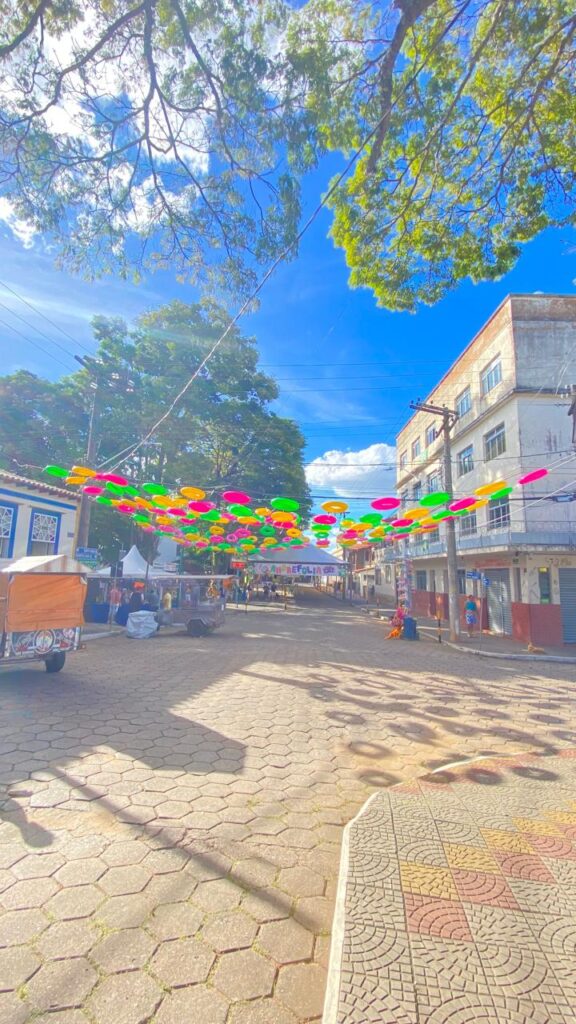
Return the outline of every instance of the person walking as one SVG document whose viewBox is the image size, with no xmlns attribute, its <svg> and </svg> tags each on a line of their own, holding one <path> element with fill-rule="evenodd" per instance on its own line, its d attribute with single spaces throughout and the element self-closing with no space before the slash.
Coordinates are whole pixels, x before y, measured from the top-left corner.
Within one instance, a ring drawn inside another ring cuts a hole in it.
<svg viewBox="0 0 576 1024">
<path fill-rule="evenodd" d="M 114 582 L 109 593 L 109 621 L 113 622 L 121 602 L 122 596 L 121 592 L 116 582 Z"/>
<path fill-rule="evenodd" d="M 477 622 L 477 605 L 474 597 L 471 593 L 467 598 L 465 605 L 465 618 L 468 637 L 471 638 L 473 634 L 474 627 Z"/>
</svg>

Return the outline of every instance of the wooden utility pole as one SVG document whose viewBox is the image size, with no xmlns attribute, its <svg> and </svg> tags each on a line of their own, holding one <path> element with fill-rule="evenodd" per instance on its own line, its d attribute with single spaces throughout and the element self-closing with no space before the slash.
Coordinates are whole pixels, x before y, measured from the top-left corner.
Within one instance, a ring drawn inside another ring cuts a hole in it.
<svg viewBox="0 0 576 1024">
<path fill-rule="evenodd" d="M 454 642 L 458 640 L 460 633 L 460 622 L 458 590 L 457 554 L 455 524 L 453 517 L 443 520 L 446 530 L 449 618 L 450 639 Z M 410 408 L 416 411 L 423 411 L 442 418 L 442 426 L 440 430 L 444 437 L 443 452 L 444 488 L 448 494 L 453 495 L 452 465 L 451 450 L 451 431 L 458 418 L 458 414 L 445 406 L 441 407 L 424 403 L 416 402 L 410 404 Z"/>
</svg>

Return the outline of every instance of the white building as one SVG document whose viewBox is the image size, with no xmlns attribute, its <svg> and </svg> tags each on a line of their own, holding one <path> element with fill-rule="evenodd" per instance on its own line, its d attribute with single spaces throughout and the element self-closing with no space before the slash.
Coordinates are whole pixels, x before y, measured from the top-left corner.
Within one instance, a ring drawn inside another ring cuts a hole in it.
<svg viewBox="0 0 576 1024">
<path fill-rule="evenodd" d="M 550 470 L 548 476 L 487 504 L 456 522 L 459 562 L 459 589 L 463 596 L 473 590 L 481 597 L 481 585 L 466 578 L 466 571 L 481 570 L 490 581 L 485 593 L 484 624 L 494 631 L 539 643 L 576 642 L 576 453 L 573 442 L 571 386 L 576 385 L 576 297 L 537 294 L 508 296 L 426 399 L 426 403 L 454 410 L 459 416 L 452 432 L 452 464 L 454 497 L 468 497 L 480 485 L 500 480 L 514 484 L 520 477 L 542 466 Z M 397 436 L 397 489 L 407 507 L 427 493 L 443 489 L 442 438 L 437 435 L 440 419 L 418 410 Z M 415 612 L 434 615 L 439 603 L 447 614 L 447 581 L 444 526 L 436 532 L 412 538 L 409 549 Z"/>
<path fill-rule="evenodd" d="M 0 568 L 21 557 L 29 555 L 74 554 L 76 527 L 79 498 L 76 494 L 48 483 L 34 481 L 0 469 Z"/>
</svg>

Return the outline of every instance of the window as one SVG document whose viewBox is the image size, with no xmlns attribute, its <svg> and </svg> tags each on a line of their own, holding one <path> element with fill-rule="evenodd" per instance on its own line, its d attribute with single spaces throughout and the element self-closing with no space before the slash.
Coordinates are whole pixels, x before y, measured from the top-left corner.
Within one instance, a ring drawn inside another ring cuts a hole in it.
<svg viewBox="0 0 576 1024">
<path fill-rule="evenodd" d="M 466 569 L 458 569 L 457 571 L 458 593 L 462 595 L 467 594 L 467 586 Z"/>
<path fill-rule="evenodd" d="M 415 577 L 416 589 L 426 591 L 427 587 L 427 575 L 426 570 L 416 570 Z"/>
<path fill-rule="evenodd" d="M 488 461 L 495 458 L 506 451 L 505 426 L 501 423 L 486 434 L 484 436 L 484 442 L 485 460 Z"/>
<path fill-rule="evenodd" d="M 412 444 L 411 448 L 412 460 L 416 460 L 419 456 L 421 452 L 421 442 L 419 437 Z"/>
<path fill-rule="evenodd" d="M 470 472 L 474 469 L 473 450 L 473 445 L 469 445 L 457 454 L 457 462 L 458 476 L 462 476 Z"/>
<path fill-rule="evenodd" d="M 421 499 L 423 491 L 422 482 L 418 482 L 413 485 L 412 497 L 414 501 L 418 501 Z"/>
<path fill-rule="evenodd" d="M 375 569 L 375 574 L 374 579 L 375 585 L 381 585 L 382 579 L 382 575 L 380 567 Z"/>
<path fill-rule="evenodd" d="M 431 543 L 439 541 L 440 537 L 440 533 L 438 528 L 434 529 L 436 530 L 431 530 L 426 532 L 425 536 L 427 540 Z"/>
<path fill-rule="evenodd" d="M 460 519 L 460 536 L 469 536 L 477 534 L 477 517 L 476 512 L 472 512 Z"/>
<path fill-rule="evenodd" d="M 439 471 L 435 471 L 429 475 L 427 479 L 427 489 L 428 493 L 435 493 L 441 489 L 441 476 Z"/>
<path fill-rule="evenodd" d="M 425 439 L 426 437 L 426 447 L 430 447 L 436 439 L 436 424 L 431 424 L 426 430 Z"/>
<path fill-rule="evenodd" d="M 510 510 L 508 497 L 504 497 L 490 502 L 488 509 L 488 525 L 496 529 L 505 527 L 510 524 Z"/>
<path fill-rule="evenodd" d="M 482 395 L 486 395 L 495 388 L 498 383 L 502 381 L 502 373 L 500 357 L 499 355 L 481 372 L 481 387 Z"/>
<path fill-rule="evenodd" d="M 392 570 L 390 565 L 385 565 L 384 569 L 385 581 L 389 585 L 392 581 Z"/>
<path fill-rule="evenodd" d="M 462 417 L 471 410 L 472 404 L 470 387 L 469 386 L 456 398 L 456 412 L 458 413 L 458 417 Z"/>
<path fill-rule="evenodd" d="M 400 456 L 399 465 L 400 469 L 405 469 L 407 465 L 407 451 L 404 451 Z"/>
<path fill-rule="evenodd" d="M 408 503 L 409 499 L 409 495 L 408 491 L 405 491 L 400 494 L 401 506 L 401 507 L 405 507 Z"/>
<path fill-rule="evenodd" d="M 549 568 L 538 568 L 538 574 L 540 604 L 551 604 L 551 576 Z"/>
<path fill-rule="evenodd" d="M 13 551 L 17 512 L 17 506 L 4 503 L 0 505 L 0 558 L 8 558 L 12 557 Z"/>
<path fill-rule="evenodd" d="M 33 510 L 31 517 L 28 551 L 28 555 L 48 555 L 57 553 L 57 548 L 60 519 L 59 514 L 50 514 Z"/>
</svg>

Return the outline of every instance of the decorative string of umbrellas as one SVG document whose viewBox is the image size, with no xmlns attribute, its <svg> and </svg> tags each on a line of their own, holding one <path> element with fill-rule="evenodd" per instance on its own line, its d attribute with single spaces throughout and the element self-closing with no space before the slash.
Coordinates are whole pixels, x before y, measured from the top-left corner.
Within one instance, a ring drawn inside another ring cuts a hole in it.
<svg viewBox="0 0 576 1024">
<path fill-rule="evenodd" d="M 392 496 L 375 498 L 370 504 L 373 510 L 354 519 L 345 500 L 331 499 L 321 504 L 322 512 L 314 516 L 308 526 L 302 519 L 299 502 L 289 497 L 277 496 L 264 505 L 257 505 L 250 495 L 241 490 L 223 490 L 214 501 L 203 488 L 185 485 L 175 492 L 155 482 L 146 482 L 137 487 L 123 476 L 79 465 L 67 469 L 56 465 L 45 466 L 44 472 L 86 495 L 94 502 L 130 519 L 143 531 L 169 537 L 183 547 L 214 550 L 237 556 L 289 547 L 303 547 L 312 541 L 320 548 L 336 543 L 343 548 L 353 548 L 361 544 L 402 541 L 406 536 L 434 531 L 442 521 L 468 515 L 491 502 L 507 497 L 518 486 L 522 487 L 548 476 L 548 470 L 542 467 L 524 475 L 513 485 L 504 479 L 478 486 L 470 496 L 455 499 L 450 493 L 439 491 L 425 495 L 413 507 L 400 511 L 402 499 Z"/>
</svg>

